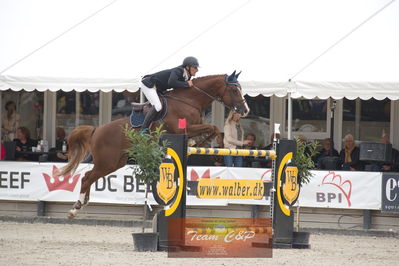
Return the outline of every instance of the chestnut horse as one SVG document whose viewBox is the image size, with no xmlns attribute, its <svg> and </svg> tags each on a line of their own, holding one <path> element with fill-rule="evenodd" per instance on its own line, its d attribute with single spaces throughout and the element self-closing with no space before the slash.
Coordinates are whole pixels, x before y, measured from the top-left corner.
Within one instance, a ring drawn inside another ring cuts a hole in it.
<svg viewBox="0 0 399 266">
<path fill-rule="evenodd" d="M 68 140 L 68 164 L 60 170 L 59 176 L 76 171 L 79 164 L 82 161 L 91 153 L 94 165 L 92 170 L 87 171 L 81 181 L 81 187 L 79 199 L 73 206 L 68 215 L 70 219 L 74 218 L 82 207 L 88 204 L 89 200 L 90 186 L 98 179 L 111 173 L 124 166 L 127 162 L 128 158 L 125 152 L 130 144 L 124 132 L 125 125 L 129 123 L 129 118 L 125 117 L 108 123 L 96 128 L 92 126 L 80 126 L 74 129 L 70 134 Z M 168 109 L 166 116 L 162 120 L 164 129 L 169 133 L 182 133 L 182 130 L 178 128 L 178 119 L 186 118 L 187 133 L 189 137 L 192 137 L 204 134 L 208 137 L 213 137 L 220 133 L 217 127 L 212 125 L 202 124 L 202 112 L 205 108 L 209 107 L 214 100 L 218 100 L 227 107 L 231 108 L 245 116 L 249 113 L 249 109 L 244 97 L 243 98 L 241 87 L 237 80 L 239 74 L 234 72 L 230 75 L 215 75 L 202 77 L 193 79 L 193 86 L 189 88 L 174 89 L 166 94 Z M 152 128 L 155 126 L 153 122 Z"/>
</svg>

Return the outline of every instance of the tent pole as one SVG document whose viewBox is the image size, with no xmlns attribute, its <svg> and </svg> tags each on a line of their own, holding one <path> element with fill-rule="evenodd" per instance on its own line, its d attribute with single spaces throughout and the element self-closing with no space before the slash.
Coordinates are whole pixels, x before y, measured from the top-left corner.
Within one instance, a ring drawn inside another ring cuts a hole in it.
<svg viewBox="0 0 399 266">
<path fill-rule="evenodd" d="M 291 92 L 288 92 L 287 96 L 288 98 L 288 117 L 287 121 L 288 125 L 287 132 L 287 137 L 290 141 L 292 138 L 292 103 Z"/>
</svg>

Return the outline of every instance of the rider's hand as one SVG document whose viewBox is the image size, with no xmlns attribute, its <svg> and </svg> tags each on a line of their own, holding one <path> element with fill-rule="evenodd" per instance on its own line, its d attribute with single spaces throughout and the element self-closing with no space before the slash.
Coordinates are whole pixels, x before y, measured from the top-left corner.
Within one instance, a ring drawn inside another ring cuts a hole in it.
<svg viewBox="0 0 399 266">
<path fill-rule="evenodd" d="M 188 82 L 187 80 L 189 87 L 191 87 L 193 86 L 193 83 L 190 79 Z"/>
</svg>

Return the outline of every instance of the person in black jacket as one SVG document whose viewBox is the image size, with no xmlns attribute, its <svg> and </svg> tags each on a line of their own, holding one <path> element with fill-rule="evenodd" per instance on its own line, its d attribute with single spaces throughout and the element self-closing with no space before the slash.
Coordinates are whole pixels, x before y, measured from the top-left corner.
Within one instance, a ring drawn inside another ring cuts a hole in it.
<svg viewBox="0 0 399 266">
<path fill-rule="evenodd" d="M 356 171 L 363 170 L 363 165 L 361 161 L 359 159 L 360 154 L 360 150 L 359 148 L 355 146 L 354 138 L 351 134 L 347 134 L 344 138 L 344 147 L 340 152 L 339 156 L 340 156 L 341 169 L 344 170 Z"/>
<path fill-rule="evenodd" d="M 162 93 L 169 89 L 174 88 L 186 88 L 194 86 L 191 79 L 197 73 L 199 65 L 198 60 L 194 57 L 187 57 L 183 60 L 183 64 L 179 66 L 174 68 L 161 71 L 153 74 L 145 75 L 141 82 L 141 89 L 144 94 L 148 100 L 152 105 L 152 107 L 148 113 L 147 113 L 142 126 L 142 130 L 146 131 L 157 114 L 162 108 L 162 104 L 158 96 L 158 92 Z"/>
<path fill-rule="evenodd" d="M 318 153 L 315 161 L 317 162 L 315 164 L 318 169 L 323 169 L 323 167 L 322 160 L 325 158 L 329 156 L 338 157 L 339 155 L 338 151 L 333 147 L 331 147 L 331 139 L 329 138 L 325 138 L 323 141 L 323 147 L 321 151 Z"/>
</svg>

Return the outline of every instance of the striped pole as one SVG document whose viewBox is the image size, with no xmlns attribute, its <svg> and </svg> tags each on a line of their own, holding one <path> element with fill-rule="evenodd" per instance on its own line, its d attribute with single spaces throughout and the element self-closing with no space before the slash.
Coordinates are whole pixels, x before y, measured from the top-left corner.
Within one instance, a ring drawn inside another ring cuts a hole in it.
<svg viewBox="0 0 399 266">
<path fill-rule="evenodd" d="M 194 154 L 211 155 L 221 155 L 242 156 L 255 156 L 269 158 L 273 160 L 277 159 L 276 158 L 276 151 L 274 150 L 259 150 L 237 149 L 215 148 L 204 148 L 188 147 L 188 155 Z"/>
</svg>

